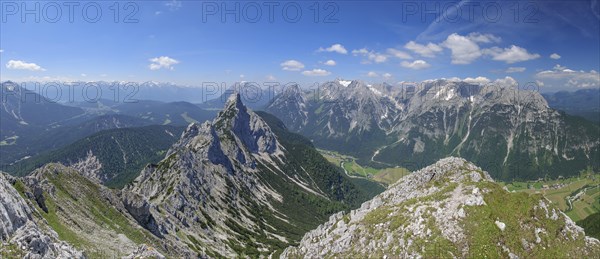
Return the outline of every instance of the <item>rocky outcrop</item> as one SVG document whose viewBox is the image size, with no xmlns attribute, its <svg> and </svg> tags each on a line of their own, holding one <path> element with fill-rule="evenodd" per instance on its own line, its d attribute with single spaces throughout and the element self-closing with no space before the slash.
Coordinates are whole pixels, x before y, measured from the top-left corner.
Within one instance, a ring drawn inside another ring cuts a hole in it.
<svg viewBox="0 0 600 259">
<path fill-rule="evenodd" d="M 23 184 L 13 178 L 0 172 L 0 242 L 0 255 L 9 257 L 38 258 L 84 258 L 83 254 L 64 242 L 58 240 L 57 235 L 53 230 L 43 231 L 37 224 L 43 224 L 43 221 L 37 223 L 32 215 L 33 211 L 26 201 L 13 186 L 13 184 Z M 43 229 L 50 229 L 46 225 Z"/>
<path fill-rule="evenodd" d="M 123 258 L 124 259 L 143 259 L 147 258 L 158 259 L 165 259 L 166 257 L 152 247 L 145 245 L 141 245 L 131 254 Z"/>
<path fill-rule="evenodd" d="M 155 220 L 151 212 L 151 204 L 145 199 L 141 196 L 134 193 L 128 192 L 122 192 L 122 199 L 124 207 L 127 211 L 141 226 L 145 228 L 158 237 L 162 237 Z"/>
<path fill-rule="evenodd" d="M 4 240 L 8 240 L 17 229 L 25 225 L 29 221 L 31 220 L 31 210 L 27 204 L 22 198 L 16 190 L 12 187 L 11 182 L 15 183 L 15 179 L 3 173 L 0 173 L 0 239 Z"/>
<path fill-rule="evenodd" d="M 382 258 L 391 257 L 410 258 L 433 257 L 553 257 L 586 258 L 600 253 L 600 241 L 586 237 L 582 229 L 576 226 L 565 214 L 552 206 L 540 195 L 509 193 L 494 182 L 486 172 L 461 158 L 449 157 L 403 178 L 373 199 L 362 204 L 360 208 L 347 213 L 341 212 L 332 216 L 328 221 L 304 236 L 299 246 L 286 249 L 281 258 L 321 258 L 325 257 L 348 258 Z"/>
</svg>

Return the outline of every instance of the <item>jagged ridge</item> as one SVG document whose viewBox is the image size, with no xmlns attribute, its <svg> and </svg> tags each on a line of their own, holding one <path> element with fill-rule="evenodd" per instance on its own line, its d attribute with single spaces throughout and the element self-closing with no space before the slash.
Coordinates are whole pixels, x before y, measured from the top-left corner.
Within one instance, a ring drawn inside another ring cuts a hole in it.
<svg viewBox="0 0 600 259">
<path fill-rule="evenodd" d="M 596 239 L 586 237 L 582 229 L 540 195 L 529 195 L 525 193 L 510 193 L 495 183 L 487 173 L 463 159 L 451 157 L 440 161 L 401 179 L 387 190 L 348 214 L 341 212 L 332 216 L 329 221 L 305 235 L 298 247 L 290 247 L 282 254 L 282 258 L 319 258 L 326 257 L 349 258 L 379 258 L 387 256 L 398 256 L 402 258 L 429 257 L 493 257 L 586 258 L 600 253 L 600 242 Z"/>
</svg>

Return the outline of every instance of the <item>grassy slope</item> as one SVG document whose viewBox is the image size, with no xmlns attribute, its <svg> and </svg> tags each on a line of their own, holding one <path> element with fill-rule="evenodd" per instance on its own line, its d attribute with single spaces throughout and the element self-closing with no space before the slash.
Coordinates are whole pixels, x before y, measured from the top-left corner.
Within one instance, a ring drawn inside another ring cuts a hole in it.
<svg viewBox="0 0 600 259">
<path fill-rule="evenodd" d="M 128 218 L 121 212 L 115 209 L 106 198 L 100 194 L 104 191 L 111 192 L 88 180 L 75 171 L 56 164 L 49 164 L 44 169 L 44 176 L 53 187 L 54 193 L 43 192 L 44 204 L 48 211 L 46 211 L 34 200 L 35 208 L 48 224 L 58 235 L 60 239 L 69 243 L 76 248 L 84 251 L 89 258 L 101 258 L 115 256 L 123 256 L 132 251 L 122 251 L 123 247 L 120 247 L 116 240 L 123 236 L 134 244 L 149 244 L 154 247 L 159 247 L 158 240 L 150 233 L 136 224 L 134 220 Z M 27 189 L 22 186 L 15 186 L 22 193 Z"/>
</svg>

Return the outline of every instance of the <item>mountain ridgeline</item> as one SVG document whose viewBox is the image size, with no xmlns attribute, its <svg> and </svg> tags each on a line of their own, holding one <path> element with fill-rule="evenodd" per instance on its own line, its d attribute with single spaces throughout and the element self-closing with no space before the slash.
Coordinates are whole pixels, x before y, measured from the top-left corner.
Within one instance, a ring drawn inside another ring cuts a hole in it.
<svg viewBox="0 0 600 259">
<path fill-rule="evenodd" d="M 83 138 L 71 144 L 18 162 L 5 168 L 13 175 L 23 176 L 48 163 L 60 163 L 75 168 L 81 173 L 94 180 L 109 187 L 121 188 L 138 176 L 140 171 L 149 163 L 156 163 L 164 158 L 164 154 L 178 139 L 185 128 L 165 125 L 153 125 L 141 127 L 119 128 L 105 130 Z"/>
<path fill-rule="evenodd" d="M 487 172 L 463 159 L 454 157 L 448 157 L 405 177 L 371 200 L 362 204 L 360 208 L 347 213 L 341 212 L 330 217 L 329 221 L 306 234 L 298 246 L 286 249 L 281 258 L 489 258 L 595 258 L 600 252 L 600 243 L 596 238 L 591 238 L 567 216 L 540 194 L 514 193 L 506 190 L 493 180 Z"/>
<path fill-rule="evenodd" d="M 393 86 L 386 84 L 370 85 L 360 81 L 347 81 L 341 80 L 325 83 L 316 91 L 303 90 L 298 87 L 288 87 L 269 104 L 266 111 L 280 118 L 290 129 L 310 138 L 317 147 L 333 150 L 356 156 L 360 163 L 377 167 L 400 166 L 413 170 L 421 168 L 449 155 L 460 156 L 481 166 L 497 179 L 535 179 L 547 176 L 572 175 L 587 167 L 600 168 L 600 128 L 592 122 L 551 109 L 539 93 L 530 89 L 519 89 L 510 77 L 487 85 L 479 85 L 453 80 L 438 80 L 426 81 L 419 85 Z"/>
<path fill-rule="evenodd" d="M 277 135 L 262 117 L 244 107 L 238 94 L 234 94 L 214 121 L 201 124 L 191 124 L 184 132 L 181 138 L 166 154 L 166 158 L 157 165 L 146 168 L 136 180 L 125 189 L 148 199 L 155 217 L 157 231 L 162 235 L 183 236 L 194 250 L 212 256 L 219 255 L 228 257 L 241 254 L 255 257 L 261 255 L 265 256 L 282 249 L 291 243 L 297 242 L 304 232 L 316 226 L 316 222 L 323 222 L 329 214 L 357 206 L 368 197 L 337 168 L 325 160 L 298 135 Z"/>
<path fill-rule="evenodd" d="M 152 125 L 162 125 L 185 126 L 192 122 L 202 122 L 213 119 L 217 112 L 204 110 L 193 104 L 186 102 L 176 102 L 166 103 L 157 101 L 137 100 L 122 101 L 101 99 L 83 102 L 75 102 L 67 100 L 63 103 L 43 97 L 43 90 L 31 91 L 16 83 L 8 81 L 1 84 L 0 95 L 2 102 L 0 109 L 0 167 L 8 171 L 16 163 L 31 157 L 35 157 L 71 144 L 83 138 L 104 130 L 137 127 Z"/>
<path fill-rule="evenodd" d="M 77 142 L 62 153 L 74 150 L 86 156 L 85 161 L 72 164 L 48 163 L 21 178 L 4 177 L 10 184 L 20 195 L 29 209 L 25 216 L 36 223 L 36 230 L 52 237 L 41 241 L 45 247 L 53 247 L 56 242 L 66 242 L 73 247 L 61 249 L 37 251 L 17 239 L 21 223 L 16 224 L 10 211 L 7 222 L 1 221 L 3 229 L 8 226 L 18 230 L 2 235 L 4 255 L 11 256 L 35 255 L 52 256 L 68 253 L 93 257 L 139 255 L 151 251 L 171 257 L 191 257 L 276 256 L 290 245 L 297 244 L 304 234 L 326 220 L 333 213 L 355 208 L 384 189 L 377 184 L 369 182 L 358 183 L 346 176 L 341 169 L 330 163 L 317 152 L 308 140 L 297 134 L 288 132 L 281 121 L 265 113 L 258 114 L 248 109 L 242 103 L 237 93 L 228 100 L 225 107 L 212 122 L 190 124 L 157 164 L 150 164 L 143 169 L 137 178 L 123 189 L 108 189 L 101 184 L 105 179 L 99 177 L 113 175 L 99 174 L 90 168 L 132 152 L 116 152 L 116 158 L 101 150 L 78 149 L 79 146 L 90 147 L 89 141 L 109 143 L 124 139 L 105 131 Z M 3 201 L 3 205 L 12 211 L 15 201 Z M 143 127 L 145 136 L 151 136 L 153 128 Z M 125 134 L 127 129 L 115 129 Z M 159 127 L 160 131 L 172 130 Z M 107 133 L 111 138 L 102 139 Z"/>
</svg>

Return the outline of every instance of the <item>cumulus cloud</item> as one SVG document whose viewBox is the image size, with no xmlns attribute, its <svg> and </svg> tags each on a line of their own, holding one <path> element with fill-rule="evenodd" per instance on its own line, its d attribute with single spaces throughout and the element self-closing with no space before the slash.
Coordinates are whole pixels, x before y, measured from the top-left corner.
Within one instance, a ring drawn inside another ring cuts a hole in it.
<svg viewBox="0 0 600 259">
<path fill-rule="evenodd" d="M 487 84 L 491 82 L 488 78 L 480 76 L 479 76 L 475 78 L 468 77 L 462 80 L 464 81 L 464 82 L 472 84 L 476 84 L 483 85 Z"/>
<path fill-rule="evenodd" d="M 160 56 L 162 57 L 158 57 L 150 59 L 148 60 L 152 63 L 150 64 L 149 65 L 149 69 L 152 70 L 158 70 L 162 68 L 172 70 L 174 70 L 174 65 L 180 63 L 179 61 L 174 59 L 167 56 Z"/>
<path fill-rule="evenodd" d="M 409 50 L 424 57 L 435 57 L 435 55 L 443 50 L 442 47 L 436 44 L 432 43 L 431 42 L 425 45 L 416 43 L 417 42 L 411 41 L 407 43 L 406 43 L 404 47 Z"/>
<path fill-rule="evenodd" d="M 401 59 L 412 59 L 412 56 L 409 54 L 403 51 L 392 48 L 388 48 L 387 50 L 387 54 L 388 53 L 394 57 Z"/>
<path fill-rule="evenodd" d="M 515 45 L 511 45 L 511 47 L 502 49 L 503 48 L 495 47 L 491 48 L 484 51 L 486 55 L 490 55 L 493 60 L 502 61 L 506 62 L 506 63 L 510 64 L 518 62 L 526 61 L 539 58 L 541 56 L 538 54 L 534 54 L 530 53 L 525 49 L 521 47 Z"/>
<path fill-rule="evenodd" d="M 348 52 L 343 45 L 339 44 L 334 44 L 327 48 L 324 48 L 322 47 L 317 50 L 319 52 L 334 52 L 342 54 L 347 54 Z"/>
<path fill-rule="evenodd" d="M 377 77 L 379 76 L 376 72 L 372 71 L 369 71 L 367 74 L 368 77 Z"/>
<path fill-rule="evenodd" d="M 554 53 L 549 56 L 552 60 L 553 59 L 557 60 L 561 58 L 561 56 L 559 54 L 555 53 Z"/>
<path fill-rule="evenodd" d="M 388 73 L 384 73 L 383 76 L 385 79 L 390 79 L 392 76 L 392 74 Z"/>
<path fill-rule="evenodd" d="M 275 76 L 271 75 L 268 75 L 264 78 L 268 81 L 275 81 L 277 80 Z"/>
<path fill-rule="evenodd" d="M 416 69 L 414 70 L 422 69 L 430 67 L 430 64 L 423 60 L 416 60 L 412 62 L 405 61 L 401 62 L 401 66 L 406 67 L 404 68 Z"/>
<path fill-rule="evenodd" d="M 565 86 L 569 87 L 584 88 L 600 87 L 600 75 L 597 71 L 593 70 L 587 71 L 582 70 L 576 71 L 560 65 L 556 65 L 550 70 L 541 71 L 535 75 L 535 78 L 541 81 L 545 85 L 556 87 L 561 87 Z"/>
<path fill-rule="evenodd" d="M 511 67 L 507 68 L 505 72 L 508 73 L 514 73 L 523 72 L 527 69 L 524 67 Z"/>
<path fill-rule="evenodd" d="M 494 85 L 498 85 L 508 87 L 513 87 L 513 88 L 518 86 L 518 82 L 513 78 L 509 76 L 507 76 L 503 79 L 498 79 L 494 81 Z"/>
<path fill-rule="evenodd" d="M 308 76 L 326 76 L 331 74 L 329 71 L 321 69 L 314 69 L 312 70 L 306 70 L 302 72 L 303 75 Z"/>
<path fill-rule="evenodd" d="M 452 56 L 451 64 L 470 64 L 475 60 L 482 56 L 481 50 L 476 42 L 468 37 L 462 36 L 455 33 L 449 35 L 446 40 L 442 44 L 443 46 L 451 50 Z"/>
<path fill-rule="evenodd" d="M 21 70 L 40 71 L 44 71 L 47 70 L 38 65 L 34 63 L 29 63 L 19 60 L 9 60 L 6 65 L 6 68 L 10 69 Z"/>
<path fill-rule="evenodd" d="M 497 43 L 501 41 L 501 38 L 496 36 L 492 34 L 482 34 L 477 32 L 473 32 L 469 34 L 466 37 L 473 41 L 479 43 Z"/>
<path fill-rule="evenodd" d="M 288 60 L 283 62 L 279 65 L 281 66 L 283 70 L 290 71 L 299 71 L 303 69 L 304 68 L 304 64 L 296 60 Z"/>
<path fill-rule="evenodd" d="M 363 56 L 367 58 L 367 60 L 362 62 L 367 64 L 373 62 L 378 63 L 382 63 L 387 61 L 388 57 L 387 55 L 373 51 L 374 50 L 369 50 L 365 48 L 361 48 L 363 49 L 353 50 L 352 53 L 355 56 Z"/>
<path fill-rule="evenodd" d="M 330 66 L 335 66 L 336 64 L 337 63 L 333 60 L 327 60 L 327 61 L 322 64 L 324 64 Z"/>
</svg>

